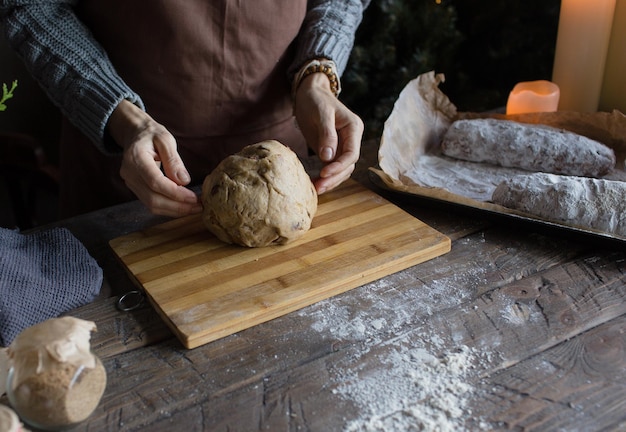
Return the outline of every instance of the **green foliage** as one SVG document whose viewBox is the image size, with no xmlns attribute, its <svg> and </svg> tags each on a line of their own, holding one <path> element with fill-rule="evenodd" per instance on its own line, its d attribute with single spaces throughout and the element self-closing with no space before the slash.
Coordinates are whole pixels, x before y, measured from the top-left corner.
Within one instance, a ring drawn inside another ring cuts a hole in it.
<svg viewBox="0 0 626 432">
<path fill-rule="evenodd" d="M 434 64 L 452 58 L 461 40 L 461 35 L 456 29 L 456 13 L 454 8 L 430 1 L 402 0 L 374 0 L 369 6 L 356 36 L 355 45 L 347 68 L 342 78 L 342 83 L 345 103 L 364 119 L 366 126 L 366 135 L 373 135 L 382 130 L 382 125 L 390 112 L 399 93 L 407 83 L 418 75 L 432 69 Z"/>
<path fill-rule="evenodd" d="M 378 137 L 398 95 L 407 83 L 421 73 L 433 70 L 438 73 L 444 73 L 446 80 L 440 88 L 461 111 L 482 111 L 504 106 L 509 93 L 516 82 L 540 79 L 550 79 L 558 24 L 559 0 L 372 0 L 356 35 L 355 46 L 347 68 L 342 78 L 342 100 L 363 119 L 366 125 L 366 138 Z"/>
<path fill-rule="evenodd" d="M 17 80 L 14 80 L 10 89 L 7 87 L 6 83 L 2 83 L 2 96 L 0 99 L 0 111 L 5 111 L 7 107 L 6 106 L 5 102 L 9 99 L 13 97 L 14 90 L 17 88 L 17 84 L 18 84 Z"/>
</svg>

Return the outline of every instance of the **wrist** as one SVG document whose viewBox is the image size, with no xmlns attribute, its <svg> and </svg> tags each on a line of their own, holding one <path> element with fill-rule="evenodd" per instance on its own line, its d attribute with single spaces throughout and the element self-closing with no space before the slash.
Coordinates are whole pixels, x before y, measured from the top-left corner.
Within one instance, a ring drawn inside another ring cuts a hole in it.
<svg viewBox="0 0 626 432">
<path fill-rule="evenodd" d="M 305 92 L 312 89 L 321 89 L 329 93 L 334 95 L 329 79 L 325 75 L 321 73 L 312 73 L 301 80 L 294 96 L 298 94 L 298 92 L 305 91 Z"/>
<path fill-rule="evenodd" d="M 327 85 L 332 93 L 337 97 L 341 91 L 341 87 L 339 75 L 335 64 L 333 61 L 325 59 L 315 59 L 308 62 L 301 67 L 295 76 L 292 85 L 292 98 L 295 102 L 295 95 L 300 86 L 305 83 L 308 85 Z"/>
<path fill-rule="evenodd" d="M 111 114 L 107 123 L 107 131 L 120 148 L 125 148 L 127 144 L 133 141 L 137 135 L 137 131 L 141 129 L 146 120 L 146 113 L 139 107 L 128 100 L 124 99 L 118 105 Z"/>
</svg>

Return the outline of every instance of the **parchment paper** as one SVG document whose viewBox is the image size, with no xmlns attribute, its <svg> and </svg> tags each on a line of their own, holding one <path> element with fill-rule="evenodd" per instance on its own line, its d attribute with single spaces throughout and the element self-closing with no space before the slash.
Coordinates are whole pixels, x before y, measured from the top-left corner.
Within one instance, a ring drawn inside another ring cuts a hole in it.
<svg viewBox="0 0 626 432">
<path fill-rule="evenodd" d="M 490 202 L 493 191 L 501 181 L 514 175 L 531 173 L 520 169 L 506 168 L 487 164 L 462 161 L 441 155 L 440 142 L 450 124 L 456 119 L 492 117 L 534 124 L 543 124 L 568 130 L 601 142 L 614 149 L 617 159 L 616 168 L 604 178 L 614 180 L 626 181 L 624 162 L 626 155 L 626 116 L 619 111 L 590 113 L 565 112 L 507 115 L 496 113 L 484 113 L 458 112 L 455 106 L 439 88 L 439 84 L 445 80 L 443 75 L 429 72 L 419 76 L 407 84 L 399 96 L 390 115 L 385 123 L 378 154 L 379 169 L 370 168 L 390 189 L 500 213 L 515 215 L 534 220 L 541 221 L 538 217 L 503 207 Z M 559 223 L 544 221 L 558 225 L 618 238 L 612 235 L 581 227 L 570 226 Z"/>
</svg>

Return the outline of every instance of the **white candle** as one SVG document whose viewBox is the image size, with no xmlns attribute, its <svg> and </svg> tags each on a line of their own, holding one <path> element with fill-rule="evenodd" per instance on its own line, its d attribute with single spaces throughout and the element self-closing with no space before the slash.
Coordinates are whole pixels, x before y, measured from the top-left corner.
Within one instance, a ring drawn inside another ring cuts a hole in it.
<svg viewBox="0 0 626 432">
<path fill-rule="evenodd" d="M 623 113 L 626 113 L 626 9 L 626 0 L 617 0 L 615 8 L 615 12 L 605 68 L 604 80 L 600 100 L 599 109 L 605 111 L 619 110 Z"/>
<path fill-rule="evenodd" d="M 546 80 L 536 80 L 538 81 L 521 82 L 515 85 L 508 98 L 506 109 L 506 114 L 515 114 L 539 112 L 553 112 L 557 110 L 559 99 L 559 87 L 555 84 Z"/>
<path fill-rule="evenodd" d="M 597 112 L 604 73 L 604 69 L 616 0 L 562 0 L 561 5 L 552 81 L 558 85 L 561 93 L 560 97 L 559 110 L 567 110 L 585 112 Z"/>
</svg>

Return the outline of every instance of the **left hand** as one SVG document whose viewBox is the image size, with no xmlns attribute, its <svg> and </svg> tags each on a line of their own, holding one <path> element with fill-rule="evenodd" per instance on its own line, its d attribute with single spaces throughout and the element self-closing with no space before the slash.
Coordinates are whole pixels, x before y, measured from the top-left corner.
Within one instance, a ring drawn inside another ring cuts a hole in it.
<svg viewBox="0 0 626 432">
<path fill-rule="evenodd" d="M 298 87 L 295 97 L 295 114 L 297 122 L 307 143 L 318 156 L 324 164 L 320 172 L 320 177 L 314 181 L 317 192 L 321 194 L 336 187 L 350 177 L 359 158 L 361 143 L 364 127 L 362 120 L 335 97 L 331 90 L 328 77 L 322 73 L 313 73 L 303 79 Z"/>
<path fill-rule="evenodd" d="M 177 150 L 176 140 L 170 132 L 141 109 L 127 100 L 122 100 L 113 112 L 107 124 L 107 128 L 118 145 L 124 149 L 120 175 L 130 190 L 155 214 L 178 217 L 201 212 L 202 208 L 198 198 L 193 191 L 185 187 L 190 181 L 189 174 Z"/>
</svg>

